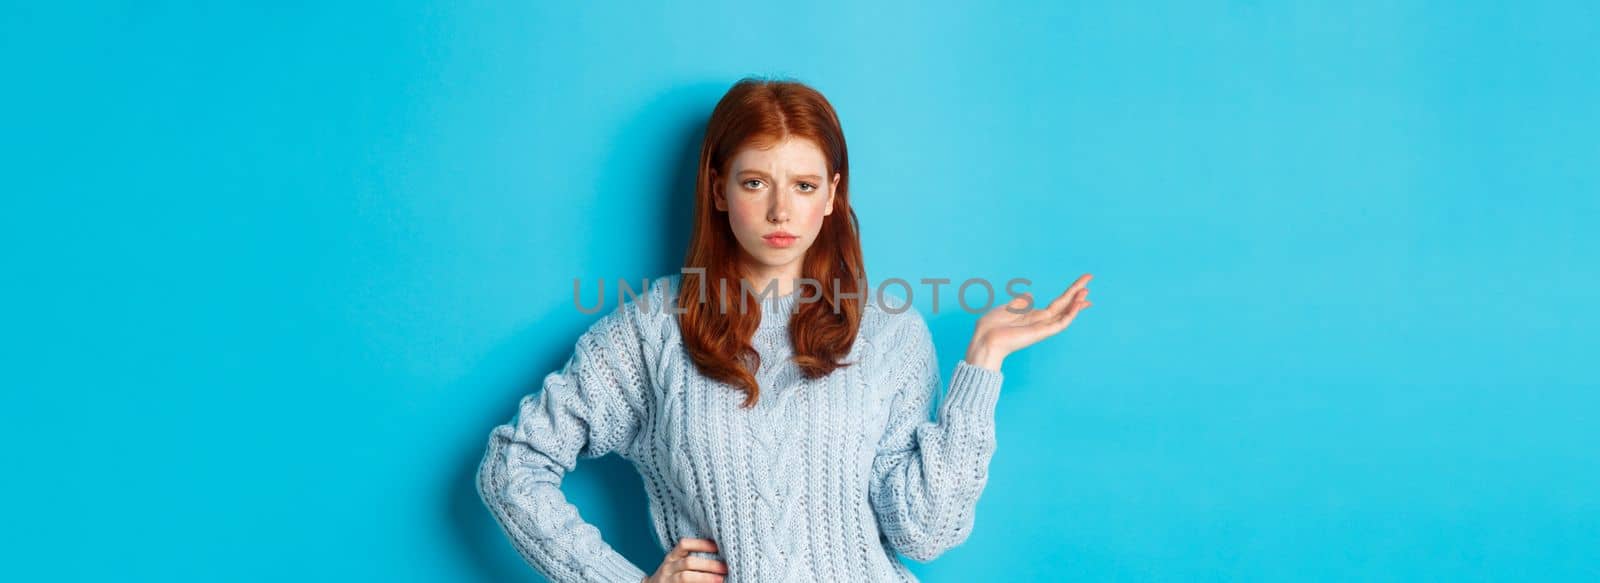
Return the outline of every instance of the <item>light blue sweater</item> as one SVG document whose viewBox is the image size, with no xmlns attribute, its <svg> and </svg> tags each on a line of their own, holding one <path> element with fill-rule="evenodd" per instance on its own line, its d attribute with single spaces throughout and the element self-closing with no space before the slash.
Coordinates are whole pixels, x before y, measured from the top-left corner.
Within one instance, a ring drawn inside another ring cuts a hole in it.
<svg viewBox="0 0 1600 583">
<path fill-rule="evenodd" d="M 934 421 L 930 419 L 940 374 L 929 328 L 916 307 L 893 314 L 868 297 L 856 343 L 845 361 L 860 363 L 808 381 L 789 359 L 788 316 L 796 307 L 797 293 L 764 299 L 762 320 L 752 342 L 761 356 L 759 403 L 752 409 L 739 408 L 746 394 L 699 374 L 680 339 L 672 302 L 682 275 L 655 277 L 648 292 L 615 307 L 585 331 L 563 369 L 545 376 L 541 389 L 524 397 L 512 422 L 493 429 L 476 481 L 479 493 L 522 557 L 551 580 L 638 582 L 658 565 L 635 565 L 615 551 L 564 497 L 558 486 L 579 460 L 615 452 L 631 462 L 643 476 L 657 540 L 664 552 L 685 537 L 714 539 L 721 553 L 695 553 L 727 562 L 728 582 L 829 581 L 916 581 L 895 553 L 926 562 L 968 539 L 996 443 L 994 413 L 1003 374 L 959 361 Z M 884 303 L 900 307 L 902 297 Z"/>
</svg>

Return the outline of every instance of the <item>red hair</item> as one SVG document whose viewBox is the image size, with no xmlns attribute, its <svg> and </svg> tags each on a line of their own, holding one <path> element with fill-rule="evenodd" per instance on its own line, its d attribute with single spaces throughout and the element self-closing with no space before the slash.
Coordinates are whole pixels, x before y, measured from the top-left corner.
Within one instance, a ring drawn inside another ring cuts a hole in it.
<svg viewBox="0 0 1600 583">
<path fill-rule="evenodd" d="M 694 224 L 684 266 L 705 272 L 684 270 L 677 297 L 681 334 L 689 356 L 702 374 L 746 392 L 745 408 L 756 404 L 760 391 L 754 373 L 762 363 L 750 342 L 762 316 L 758 298 L 747 292 L 738 258 L 738 245 L 725 212 L 715 210 L 712 185 L 727 174 L 733 155 L 745 146 L 760 147 L 789 138 L 807 138 L 821 149 L 831 174 L 841 175 L 834 194 L 833 212 L 826 217 L 815 241 L 803 257 L 800 276 L 821 283 L 822 301 L 799 302 L 788 328 L 796 363 L 806 378 L 819 378 L 851 363 L 838 362 L 851 350 L 860 324 L 866 286 L 858 223 L 849 201 L 849 170 L 845 139 L 834 108 L 819 92 L 799 82 L 745 78 L 733 85 L 714 108 L 706 127 L 697 174 Z M 726 301 L 722 293 L 737 294 L 737 299 Z"/>
</svg>

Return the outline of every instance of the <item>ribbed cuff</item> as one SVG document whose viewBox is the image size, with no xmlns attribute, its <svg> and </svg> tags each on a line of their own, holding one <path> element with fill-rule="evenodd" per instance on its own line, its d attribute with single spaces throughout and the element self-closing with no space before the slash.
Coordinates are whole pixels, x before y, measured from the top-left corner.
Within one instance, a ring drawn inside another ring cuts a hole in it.
<svg viewBox="0 0 1600 583">
<path fill-rule="evenodd" d="M 962 360 L 957 365 L 952 375 L 950 384 L 941 408 L 941 420 L 952 411 L 967 415 L 975 415 L 987 418 L 993 417 L 1004 377 L 1003 373 L 977 366 Z"/>
<path fill-rule="evenodd" d="M 602 554 L 597 563 L 586 565 L 583 571 L 586 580 L 622 583 L 636 583 L 644 579 L 647 574 L 620 554 L 613 550 Z"/>
</svg>

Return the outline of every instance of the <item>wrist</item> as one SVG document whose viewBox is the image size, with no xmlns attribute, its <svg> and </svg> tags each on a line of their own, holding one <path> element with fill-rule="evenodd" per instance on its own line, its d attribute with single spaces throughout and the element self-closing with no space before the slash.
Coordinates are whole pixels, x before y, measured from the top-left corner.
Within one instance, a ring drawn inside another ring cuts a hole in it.
<svg viewBox="0 0 1600 583">
<path fill-rule="evenodd" d="M 972 365 L 998 372 L 1006 355 L 989 347 L 986 343 L 974 341 L 968 348 L 965 361 Z"/>
</svg>

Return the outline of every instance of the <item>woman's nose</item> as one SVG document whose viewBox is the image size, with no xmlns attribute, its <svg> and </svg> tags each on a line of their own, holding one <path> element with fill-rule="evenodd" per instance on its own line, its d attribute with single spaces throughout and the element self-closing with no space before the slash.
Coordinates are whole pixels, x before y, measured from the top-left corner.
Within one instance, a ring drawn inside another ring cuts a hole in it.
<svg viewBox="0 0 1600 583">
<path fill-rule="evenodd" d="M 778 223 L 786 222 L 789 217 L 789 206 L 786 199 L 782 194 L 774 197 L 768 213 L 769 222 Z"/>
</svg>

